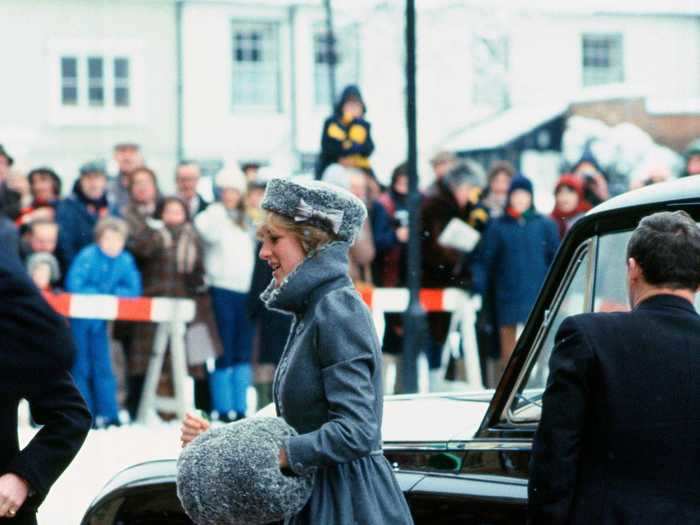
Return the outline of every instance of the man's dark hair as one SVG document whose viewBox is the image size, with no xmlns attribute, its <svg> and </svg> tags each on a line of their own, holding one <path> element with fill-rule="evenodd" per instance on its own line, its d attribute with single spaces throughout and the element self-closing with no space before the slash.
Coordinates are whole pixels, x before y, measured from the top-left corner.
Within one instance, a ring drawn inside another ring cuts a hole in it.
<svg viewBox="0 0 700 525">
<path fill-rule="evenodd" d="M 655 213 L 642 219 L 630 238 L 627 248 L 627 258 L 634 258 L 639 265 L 647 282 L 655 286 L 662 286 L 673 289 L 689 289 L 695 291 L 700 287 L 700 228 L 692 218 L 684 211 Z"/>
</svg>

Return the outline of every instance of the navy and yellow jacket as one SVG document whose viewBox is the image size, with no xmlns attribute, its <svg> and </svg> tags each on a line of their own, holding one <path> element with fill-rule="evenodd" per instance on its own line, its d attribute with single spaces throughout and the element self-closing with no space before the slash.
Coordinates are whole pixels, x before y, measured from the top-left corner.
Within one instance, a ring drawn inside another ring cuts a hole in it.
<svg viewBox="0 0 700 525">
<path fill-rule="evenodd" d="M 342 114 L 342 108 L 348 98 L 354 98 L 361 101 L 364 106 L 359 90 L 356 86 L 348 86 L 343 92 L 332 116 L 327 119 L 324 124 L 321 141 L 321 153 L 318 165 L 317 175 L 320 177 L 327 166 L 337 162 L 341 159 L 345 159 L 352 166 L 359 168 L 370 168 L 369 157 L 375 148 L 371 137 L 370 124 L 363 118 L 356 118 L 352 119 Z"/>
</svg>

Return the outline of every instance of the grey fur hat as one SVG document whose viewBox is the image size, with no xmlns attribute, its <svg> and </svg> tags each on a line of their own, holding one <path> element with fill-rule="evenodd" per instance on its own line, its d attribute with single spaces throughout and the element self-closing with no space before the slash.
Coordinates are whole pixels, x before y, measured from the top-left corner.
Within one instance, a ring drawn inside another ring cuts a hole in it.
<svg viewBox="0 0 700 525">
<path fill-rule="evenodd" d="M 283 419 L 274 417 L 253 417 L 209 430 L 196 438 L 185 448 L 178 459 L 177 472 L 177 494 L 188 516 L 198 525 L 256 525 L 282 520 L 300 512 L 312 494 L 313 475 L 301 476 L 283 474 L 279 467 L 279 452 L 287 438 L 297 433 Z"/>
<path fill-rule="evenodd" d="M 324 182 L 301 179 L 274 179 L 269 181 L 261 206 L 265 210 L 280 214 L 297 222 L 306 223 L 333 232 L 339 240 L 353 243 L 367 216 L 367 210 L 365 204 L 358 198 L 348 191 Z"/>
</svg>

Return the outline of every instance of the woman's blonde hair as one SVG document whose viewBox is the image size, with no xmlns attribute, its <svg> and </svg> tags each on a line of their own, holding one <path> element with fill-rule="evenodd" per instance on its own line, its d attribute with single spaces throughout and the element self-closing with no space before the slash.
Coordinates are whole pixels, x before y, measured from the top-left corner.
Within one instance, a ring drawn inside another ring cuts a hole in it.
<svg viewBox="0 0 700 525">
<path fill-rule="evenodd" d="M 264 231 L 271 228 L 288 232 L 296 238 L 301 245 L 305 255 L 309 254 L 316 251 L 325 245 L 338 239 L 335 235 L 323 229 L 303 223 L 298 223 L 282 215 L 269 211 L 265 213 L 264 219 L 258 230 L 258 235 L 262 235 Z"/>
</svg>

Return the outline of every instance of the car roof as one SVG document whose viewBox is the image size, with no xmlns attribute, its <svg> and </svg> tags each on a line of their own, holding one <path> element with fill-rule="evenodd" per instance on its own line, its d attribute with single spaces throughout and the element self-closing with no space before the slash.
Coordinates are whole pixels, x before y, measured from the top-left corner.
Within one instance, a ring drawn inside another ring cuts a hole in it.
<svg viewBox="0 0 700 525">
<path fill-rule="evenodd" d="M 612 211 L 630 207 L 661 205 L 675 202 L 700 201 L 700 176 L 691 176 L 667 182 L 648 186 L 616 196 L 597 206 L 588 212 L 587 216 L 593 216 Z"/>
</svg>

